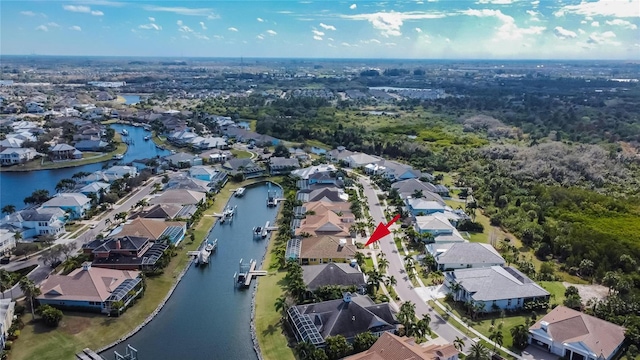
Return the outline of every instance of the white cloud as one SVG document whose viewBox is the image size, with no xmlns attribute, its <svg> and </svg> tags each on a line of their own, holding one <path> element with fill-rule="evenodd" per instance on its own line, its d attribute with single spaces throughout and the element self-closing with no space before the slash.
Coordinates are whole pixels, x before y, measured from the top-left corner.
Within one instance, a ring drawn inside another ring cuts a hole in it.
<svg viewBox="0 0 640 360">
<path fill-rule="evenodd" d="M 166 12 L 170 12 L 178 15 L 191 16 L 205 16 L 209 19 L 214 19 L 220 17 L 212 11 L 214 10 L 210 8 L 198 8 L 176 7 L 172 7 L 150 6 L 144 6 L 144 9 L 148 11 Z"/>
<path fill-rule="evenodd" d="M 591 23 L 591 26 L 594 27 L 599 27 L 600 25 L 598 21 L 595 21 Z"/>
<path fill-rule="evenodd" d="M 583 20 L 579 23 L 583 24 L 587 24 L 587 21 L 585 20 Z"/>
<path fill-rule="evenodd" d="M 148 30 L 155 30 L 157 31 L 162 30 L 162 27 L 154 23 L 151 23 L 147 24 L 139 25 L 138 28 Z"/>
<path fill-rule="evenodd" d="M 64 10 L 72 12 L 85 13 L 90 13 L 91 11 L 90 7 L 81 5 L 64 5 L 63 8 Z"/>
<path fill-rule="evenodd" d="M 376 39 L 370 39 L 368 40 L 361 40 L 360 42 L 364 44 L 369 44 L 373 43 L 377 44 L 381 44 L 381 41 L 380 41 Z"/>
<path fill-rule="evenodd" d="M 37 16 L 35 15 L 37 14 L 32 11 L 21 11 L 20 13 L 21 15 L 30 16 Z"/>
<path fill-rule="evenodd" d="M 61 26 L 60 25 L 54 22 L 50 22 L 45 25 L 51 28 L 53 27 L 57 28 Z"/>
<path fill-rule="evenodd" d="M 319 36 L 324 36 L 325 34 L 324 32 L 316 30 L 317 29 L 313 29 L 312 32 L 314 35 Z"/>
<path fill-rule="evenodd" d="M 93 10 L 95 11 L 91 11 L 91 15 L 96 16 L 102 16 L 105 14 L 101 11 Z"/>
<path fill-rule="evenodd" d="M 194 36 L 199 39 L 206 40 L 211 40 L 206 35 L 198 33 L 194 33 Z"/>
<path fill-rule="evenodd" d="M 612 39 L 616 38 L 616 34 L 614 32 L 610 31 L 605 31 L 607 32 L 599 33 L 593 32 L 589 37 L 587 41 L 588 44 L 601 44 L 620 45 L 620 42 L 615 41 Z"/>
<path fill-rule="evenodd" d="M 570 30 L 565 29 L 560 26 L 556 26 L 553 31 L 555 36 L 562 39 L 570 38 L 574 38 L 578 36 L 577 35 L 576 33 Z"/>
<path fill-rule="evenodd" d="M 384 44 L 387 46 L 396 46 L 397 44 L 392 42 L 388 42 Z"/>
<path fill-rule="evenodd" d="M 270 29 L 266 31 L 269 35 L 273 36 L 277 35 L 277 32 L 273 30 Z"/>
<path fill-rule="evenodd" d="M 531 4 L 531 5 L 536 6 L 540 4 L 540 0 L 534 0 L 536 1 L 532 1 Z"/>
<path fill-rule="evenodd" d="M 357 6 L 355 3 L 351 5 L 350 6 L 349 8 L 353 10 L 357 8 Z M 345 44 L 347 43 L 342 43 Z"/>
<path fill-rule="evenodd" d="M 526 35 L 539 35 L 547 28 L 540 26 L 533 26 L 526 28 L 520 28 L 516 23 L 514 18 L 504 14 L 499 10 L 494 10 L 486 9 L 480 10 L 470 9 L 468 10 L 461 11 L 462 14 L 470 16 L 483 17 L 496 17 L 503 24 L 497 27 L 496 28 L 496 40 L 516 40 L 521 38 Z"/>
<path fill-rule="evenodd" d="M 264 39 L 264 35 L 260 34 L 256 36 L 257 39 L 262 40 Z"/>
<path fill-rule="evenodd" d="M 204 22 L 199 22 L 200 26 L 201 26 L 202 30 L 207 30 L 207 28 Z"/>
<path fill-rule="evenodd" d="M 148 20 L 152 22 L 155 22 L 155 18 L 153 17 L 148 17 Z"/>
<path fill-rule="evenodd" d="M 502 5 L 506 5 L 511 4 L 515 1 L 513 0 L 478 0 L 477 3 L 478 4 L 487 4 Z"/>
<path fill-rule="evenodd" d="M 327 40 L 332 41 L 334 41 L 334 39 L 330 37 L 328 38 L 327 39 Z"/>
<path fill-rule="evenodd" d="M 578 29 L 578 31 L 581 35 L 587 33 L 582 29 Z"/>
<path fill-rule="evenodd" d="M 528 10 L 525 12 L 531 16 L 530 20 L 533 21 L 540 21 L 539 17 L 541 14 L 540 12 L 533 10 Z"/>
<path fill-rule="evenodd" d="M 258 22 L 264 22 L 265 20 L 259 17 L 256 19 Z"/>
<path fill-rule="evenodd" d="M 190 33 L 195 32 L 191 28 L 185 25 L 184 24 L 182 20 L 178 20 L 177 23 L 178 27 L 178 31 L 186 33 Z"/>
<path fill-rule="evenodd" d="M 605 24 L 612 26 L 620 26 L 624 28 L 626 28 L 634 30 L 638 28 L 637 25 L 634 24 L 628 21 L 620 19 L 615 19 L 611 21 L 607 20 Z"/>
<path fill-rule="evenodd" d="M 381 12 L 365 14 L 351 15 L 341 15 L 342 18 L 354 20 L 365 20 L 371 23 L 374 28 L 381 31 L 381 34 L 386 37 L 393 36 L 398 36 L 402 35 L 401 28 L 406 20 L 418 20 L 444 18 L 447 14 L 434 12 L 395 12 Z"/>
<path fill-rule="evenodd" d="M 234 32 L 238 32 L 238 29 L 234 27 L 229 27 L 227 30 Z"/>
<path fill-rule="evenodd" d="M 329 25 L 322 23 L 320 23 L 319 26 L 324 29 L 326 30 L 330 30 L 334 31 L 336 30 L 335 26 Z"/>
<path fill-rule="evenodd" d="M 415 28 L 415 31 L 419 33 L 422 33 L 422 29 L 418 28 Z"/>
<path fill-rule="evenodd" d="M 321 36 L 315 35 L 314 34 L 313 39 L 320 41 L 324 40 L 323 39 Z"/>
<path fill-rule="evenodd" d="M 69 30 L 76 31 L 82 31 L 81 27 L 76 25 L 69 27 Z"/>
<path fill-rule="evenodd" d="M 572 13 L 587 16 L 602 16 L 627 17 L 640 17 L 640 0 L 600 0 L 593 2 L 586 2 L 584 1 L 575 5 L 568 5 L 564 6 L 554 13 L 557 16 L 562 16 L 567 13 Z"/>
<path fill-rule="evenodd" d="M 34 29 L 38 31 L 48 32 L 49 29 L 48 28 L 46 25 L 40 25 Z"/>
</svg>

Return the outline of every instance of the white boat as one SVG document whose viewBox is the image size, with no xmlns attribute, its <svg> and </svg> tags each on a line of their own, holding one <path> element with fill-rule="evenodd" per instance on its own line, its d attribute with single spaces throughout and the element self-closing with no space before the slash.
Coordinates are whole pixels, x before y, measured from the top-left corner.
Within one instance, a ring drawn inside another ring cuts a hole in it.
<svg viewBox="0 0 640 360">
<path fill-rule="evenodd" d="M 262 233 L 262 227 L 258 226 L 253 228 L 253 232 L 254 238 L 260 238 Z"/>
<path fill-rule="evenodd" d="M 210 263 L 209 262 L 209 258 L 212 251 L 214 251 L 217 245 L 217 239 L 215 239 L 215 240 L 211 242 L 207 242 L 203 248 L 200 251 L 197 256 L 197 265 L 204 264 L 202 265 Z"/>
<path fill-rule="evenodd" d="M 220 220 L 221 223 L 225 223 L 227 221 L 231 222 L 235 213 L 237 206 L 232 207 L 228 206 L 223 210 L 222 216 Z"/>
<path fill-rule="evenodd" d="M 111 157 L 115 160 L 122 160 L 124 157 L 124 155 L 122 154 L 116 154 Z"/>
<path fill-rule="evenodd" d="M 144 141 L 149 141 L 150 139 L 150 137 L 149 136 L 145 136 L 144 139 Z"/>
<path fill-rule="evenodd" d="M 122 135 L 124 136 L 128 136 L 129 134 L 129 132 L 125 129 L 124 128 L 121 132 Z"/>
<path fill-rule="evenodd" d="M 244 194 L 246 190 L 246 188 L 242 187 L 241 187 L 237 189 L 236 190 L 234 195 L 237 197 L 242 197 Z"/>
</svg>

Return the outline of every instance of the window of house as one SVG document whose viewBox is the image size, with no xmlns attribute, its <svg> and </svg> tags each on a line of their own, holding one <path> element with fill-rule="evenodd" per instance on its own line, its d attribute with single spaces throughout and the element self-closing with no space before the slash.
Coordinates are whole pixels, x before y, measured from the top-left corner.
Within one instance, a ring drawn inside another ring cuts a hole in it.
<svg viewBox="0 0 640 360">
<path fill-rule="evenodd" d="M 507 306 L 511 306 L 512 304 L 512 299 L 508 299 L 508 301 Z"/>
</svg>

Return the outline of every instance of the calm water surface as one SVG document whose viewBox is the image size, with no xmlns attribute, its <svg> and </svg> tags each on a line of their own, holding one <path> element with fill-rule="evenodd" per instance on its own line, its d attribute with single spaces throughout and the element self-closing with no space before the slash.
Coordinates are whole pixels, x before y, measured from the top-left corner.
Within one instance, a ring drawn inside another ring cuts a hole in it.
<svg viewBox="0 0 640 360">
<path fill-rule="evenodd" d="M 252 227 L 263 226 L 266 221 L 274 222 L 277 212 L 277 208 L 266 208 L 266 201 L 268 187 L 266 183 L 247 189 L 243 198 L 231 198 L 230 205 L 238 205 L 236 216 L 231 224 L 216 224 L 209 238 L 218 238 L 218 248 L 216 253 L 212 254 L 209 265 L 205 267 L 191 267 L 180 282 L 171 298 L 153 321 L 135 335 L 118 346 L 101 354 L 105 358 L 112 359 L 114 349 L 124 355 L 126 344 L 130 344 L 139 350 L 138 356 L 140 360 L 163 359 L 185 359 L 194 360 L 201 359 L 252 360 L 257 358 L 253 349 L 250 332 L 251 295 L 252 289 L 241 290 L 234 287 L 233 276 L 238 269 L 239 260 L 243 258 L 247 261 L 252 258 L 260 261 L 266 250 L 266 240 L 253 240 Z"/>
<path fill-rule="evenodd" d="M 107 163 L 112 164 L 115 162 L 111 161 L 110 162 L 98 163 L 75 167 L 59 169 L 46 170 L 26 172 L 8 172 L 0 171 L 0 207 L 4 206 L 11 203 L 19 209 L 24 207 L 23 199 L 28 196 L 36 189 L 47 189 L 51 194 L 55 193 L 55 186 L 61 179 L 70 178 L 77 172 L 93 172 L 101 169 Z M 119 133 L 124 127 L 128 130 L 129 134 L 128 138 L 133 139 L 133 144 L 129 146 L 127 151 L 123 160 L 126 163 L 136 159 L 145 158 L 168 155 L 169 151 L 157 149 L 152 140 L 144 141 L 144 137 L 152 134 L 139 127 L 115 124 L 111 126 Z"/>
</svg>

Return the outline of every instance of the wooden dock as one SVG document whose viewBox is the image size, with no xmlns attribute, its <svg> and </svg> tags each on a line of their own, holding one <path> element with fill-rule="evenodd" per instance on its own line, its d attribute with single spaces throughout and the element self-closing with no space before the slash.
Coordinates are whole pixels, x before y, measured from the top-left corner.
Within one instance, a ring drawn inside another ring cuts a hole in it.
<svg viewBox="0 0 640 360">
<path fill-rule="evenodd" d="M 249 287 L 254 277 L 260 276 L 264 276 L 268 274 L 268 272 L 263 270 L 256 270 L 257 261 L 252 259 L 248 264 L 244 264 L 241 258 L 239 265 L 239 272 L 234 274 L 234 283 L 238 286 L 242 285 L 245 287 Z"/>
<path fill-rule="evenodd" d="M 263 276 L 267 275 L 267 271 L 261 270 L 255 270 L 257 262 L 253 259 L 250 266 L 249 271 L 245 279 L 244 286 L 249 287 L 253 278 L 259 276 Z"/>
</svg>

